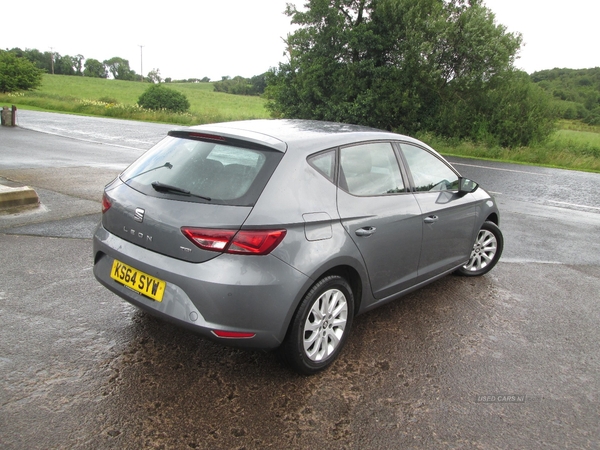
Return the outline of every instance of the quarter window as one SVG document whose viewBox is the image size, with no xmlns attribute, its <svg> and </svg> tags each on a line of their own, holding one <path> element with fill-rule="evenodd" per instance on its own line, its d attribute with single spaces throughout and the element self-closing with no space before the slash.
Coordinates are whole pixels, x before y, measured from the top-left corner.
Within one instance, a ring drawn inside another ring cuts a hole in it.
<svg viewBox="0 0 600 450">
<path fill-rule="evenodd" d="M 371 143 L 342 148 L 340 152 L 340 163 L 341 167 L 340 180 L 340 185 L 351 194 L 358 196 L 373 196 L 405 192 L 405 187 L 394 151 L 390 143 Z"/>
<path fill-rule="evenodd" d="M 319 172 L 332 182 L 334 181 L 335 165 L 335 150 L 329 150 L 329 151 L 311 156 L 308 160 L 309 164 L 315 168 Z"/>
<path fill-rule="evenodd" d="M 423 149 L 409 144 L 401 144 L 402 151 L 406 160 L 414 182 L 416 191 L 420 192 L 453 190 L 458 190 L 459 186 L 459 179 L 455 172 L 437 157 Z"/>
</svg>

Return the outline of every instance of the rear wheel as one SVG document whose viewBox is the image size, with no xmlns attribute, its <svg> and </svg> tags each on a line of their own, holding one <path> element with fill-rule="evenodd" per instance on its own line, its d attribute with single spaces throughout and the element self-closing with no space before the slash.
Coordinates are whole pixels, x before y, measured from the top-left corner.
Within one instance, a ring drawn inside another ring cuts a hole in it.
<svg viewBox="0 0 600 450">
<path fill-rule="evenodd" d="M 468 262 L 457 270 L 457 273 L 468 276 L 480 276 L 490 271 L 497 263 L 503 251 L 503 236 L 499 227 L 492 222 L 486 221 L 482 226 L 477 236 Z"/>
<path fill-rule="evenodd" d="M 326 368 L 337 358 L 348 336 L 353 321 L 354 300 L 351 288 L 345 278 L 335 275 L 322 278 L 314 285 L 303 298 L 293 319 L 284 342 L 278 350 L 280 358 L 299 374 L 313 374 Z"/>
</svg>

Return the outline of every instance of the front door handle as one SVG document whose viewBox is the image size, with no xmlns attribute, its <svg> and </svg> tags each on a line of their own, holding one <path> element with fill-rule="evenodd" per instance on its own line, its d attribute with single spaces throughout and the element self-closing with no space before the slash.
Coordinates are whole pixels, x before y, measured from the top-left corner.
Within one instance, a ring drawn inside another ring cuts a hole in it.
<svg viewBox="0 0 600 450">
<path fill-rule="evenodd" d="M 376 230 L 376 228 L 374 227 L 366 227 L 355 230 L 355 234 L 358 236 L 367 237 L 372 235 Z"/>
<path fill-rule="evenodd" d="M 424 222 L 429 224 L 434 223 L 439 219 L 439 217 L 434 215 L 432 216 L 428 216 L 428 217 L 424 219 Z"/>
</svg>

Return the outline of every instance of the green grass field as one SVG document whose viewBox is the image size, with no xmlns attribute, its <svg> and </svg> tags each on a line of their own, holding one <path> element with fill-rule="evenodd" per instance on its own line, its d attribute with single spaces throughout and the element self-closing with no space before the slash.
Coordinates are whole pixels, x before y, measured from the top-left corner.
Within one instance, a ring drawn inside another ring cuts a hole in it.
<svg viewBox="0 0 600 450">
<path fill-rule="evenodd" d="M 16 94 L 0 94 L 0 105 L 16 104 L 19 108 L 113 117 L 126 119 L 191 125 L 238 120 L 270 118 L 263 98 L 251 96 L 240 96 L 214 92 L 212 83 L 168 83 L 167 87 L 181 91 L 191 103 L 190 112 L 182 114 L 144 110 L 136 106 L 138 98 L 147 88 L 149 84 L 138 82 L 45 74 L 41 88 L 35 91 Z M 577 121 L 559 121 L 557 130 L 546 142 L 534 146 L 511 149 L 485 146 L 468 142 L 454 142 L 426 134 L 417 136 L 443 154 L 563 168 L 596 172 L 600 172 L 600 126 L 589 126 Z"/>
<path fill-rule="evenodd" d="M 15 95 L 0 94 L 0 104 L 14 104 L 18 107 L 44 110 L 113 117 L 136 120 L 183 124 L 188 125 L 247 119 L 268 118 L 269 115 L 265 108 L 265 100 L 259 97 L 238 96 L 215 92 L 211 83 L 167 83 L 169 88 L 183 92 L 191 103 L 189 113 L 181 114 L 174 114 L 167 112 L 156 112 L 140 109 L 137 105 L 138 98 L 148 88 L 149 84 L 140 82 L 45 74 L 41 88 L 36 90 Z"/>
</svg>

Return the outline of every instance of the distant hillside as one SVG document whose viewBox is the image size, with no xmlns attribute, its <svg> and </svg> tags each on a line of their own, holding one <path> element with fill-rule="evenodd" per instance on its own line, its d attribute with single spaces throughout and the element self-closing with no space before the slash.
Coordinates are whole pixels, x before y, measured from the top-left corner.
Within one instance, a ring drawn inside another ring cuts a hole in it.
<svg viewBox="0 0 600 450">
<path fill-rule="evenodd" d="M 532 80 L 548 92 L 553 95 L 560 117 L 566 119 L 579 119 L 591 125 L 600 125 L 600 68 L 582 69 L 556 69 L 544 70 L 531 74 Z"/>
</svg>

